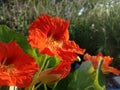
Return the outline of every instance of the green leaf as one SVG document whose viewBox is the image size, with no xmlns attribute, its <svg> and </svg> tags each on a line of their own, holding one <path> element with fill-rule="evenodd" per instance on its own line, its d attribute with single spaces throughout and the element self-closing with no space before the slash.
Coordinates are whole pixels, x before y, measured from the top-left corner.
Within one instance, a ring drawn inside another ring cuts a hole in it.
<svg viewBox="0 0 120 90">
<path fill-rule="evenodd" d="M 15 32 L 15 31 L 12 30 L 8 27 L 4 25 L 0 25 L 0 41 L 5 42 L 10 42 L 16 40 L 19 45 L 25 50 L 28 50 L 26 49 L 31 48 L 26 39 L 26 37 L 20 34 Z"/>
<path fill-rule="evenodd" d="M 100 86 L 98 80 L 97 76 L 98 76 L 93 67 L 90 61 L 85 61 L 87 62 L 83 62 L 79 68 L 79 69 L 75 71 L 73 79 L 71 81 L 68 86 L 68 90 L 102 90 L 102 86 Z"/>
<path fill-rule="evenodd" d="M 44 67 L 45 69 L 54 67 L 58 65 L 60 61 L 60 59 L 58 57 L 54 56 L 50 56 L 46 54 L 41 54 L 37 60 L 37 62 L 39 65 L 40 68 L 44 63 Z"/>
<path fill-rule="evenodd" d="M 10 42 L 15 40 L 20 46 L 22 49 L 23 47 L 23 50 L 27 53 L 31 55 L 35 58 L 37 58 L 37 56 L 36 49 L 31 48 L 31 47 L 27 41 L 26 37 L 20 34 L 15 32 L 15 31 L 12 30 L 8 27 L 4 25 L 0 25 L 0 42 Z"/>
<path fill-rule="evenodd" d="M 58 57 L 54 56 L 50 57 L 47 59 L 48 64 L 48 68 L 54 67 L 58 65 L 60 61 L 60 59 Z"/>
<path fill-rule="evenodd" d="M 68 87 L 69 90 L 85 90 L 85 88 L 91 88 L 94 89 L 92 87 L 94 86 L 92 85 L 94 80 L 95 79 L 91 79 L 93 78 L 89 76 L 89 74 L 92 69 L 91 70 L 92 66 L 90 62 L 83 62 L 79 69 L 75 71 L 74 76 L 74 77 L 70 83 Z M 94 72 L 93 75 L 91 74 L 94 78 Z"/>
</svg>

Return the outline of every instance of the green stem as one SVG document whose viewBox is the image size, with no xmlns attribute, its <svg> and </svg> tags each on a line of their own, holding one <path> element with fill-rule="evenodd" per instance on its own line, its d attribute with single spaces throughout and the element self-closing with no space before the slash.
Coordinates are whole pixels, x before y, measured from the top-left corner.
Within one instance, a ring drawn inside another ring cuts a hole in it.
<svg viewBox="0 0 120 90">
<path fill-rule="evenodd" d="M 37 83 L 38 83 L 39 78 L 39 74 L 43 71 L 41 70 L 44 70 L 45 64 L 46 66 L 47 55 L 46 55 L 42 56 L 42 57 L 40 61 L 43 60 L 42 66 L 41 67 L 38 71 L 33 78 L 33 80 L 30 86 L 24 90 L 32 90 L 33 89 L 34 90 L 35 89 L 34 85 Z"/>
<path fill-rule="evenodd" d="M 96 71 L 99 76 L 99 73 L 101 72 L 98 72 L 102 70 L 101 69 L 103 61 L 103 58 L 101 56 L 100 58 L 97 69 Z"/>
<path fill-rule="evenodd" d="M 45 83 L 44 86 L 44 90 L 47 90 L 47 87 Z"/>
<path fill-rule="evenodd" d="M 35 89 L 35 85 L 33 85 L 31 90 L 35 90 L 34 87 Z"/>
<path fill-rule="evenodd" d="M 55 90 L 56 86 L 57 86 L 58 82 L 56 82 L 53 87 L 52 90 Z"/>
<path fill-rule="evenodd" d="M 51 61 L 47 61 L 45 66 L 44 69 L 44 70 L 47 69 L 50 62 Z"/>
<path fill-rule="evenodd" d="M 47 55 L 45 55 L 44 57 L 43 55 L 43 59 L 42 57 L 43 61 L 42 66 L 41 65 L 40 72 L 44 69 L 47 57 Z"/>
<path fill-rule="evenodd" d="M 35 87 L 35 90 L 36 90 L 43 84 L 41 83 L 39 84 Z"/>
</svg>

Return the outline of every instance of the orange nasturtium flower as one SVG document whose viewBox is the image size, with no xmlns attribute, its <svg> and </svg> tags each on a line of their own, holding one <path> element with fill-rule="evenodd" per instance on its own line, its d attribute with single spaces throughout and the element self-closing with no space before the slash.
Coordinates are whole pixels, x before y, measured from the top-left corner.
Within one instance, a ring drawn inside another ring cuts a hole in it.
<svg viewBox="0 0 120 90">
<path fill-rule="evenodd" d="M 81 49 L 74 41 L 69 40 L 69 34 L 68 30 L 69 22 L 68 20 L 64 20 L 58 17 L 53 18 L 47 15 L 43 14 L 37 18 L 34 22 L 32 22 L 29 28 L 28 42 L 30 43 L 32 47 L 37 48 L 38 48 L 39 52 L 42 54 L 47 54 L 51 56 L 55 56 L 54 55 L 59 57 L 63 59 L 61 60 L 67 60 L 73 62 L 76 58 L 78 53 L 79 54 L 83 54 L 85 51 L 85 49 Z"/>
<path fill-rule="evenodd" d="M 62 61 L 61 61 L 58 66 L 51 68 L 48 69 L 41 72 L 39 78 L 40 81 L 44 83 L 49 84 L 54 83 L 64 78 L 69 74 L 71 66 L 70 67 L 71 63 L 70 62 Z"/>
<path fill-rule="evenodd" d="M 41 72 L 40 76 L 40 80 L 45 83 L 49 83 L 54 82 L 66 77 L 69 73 L 71 68 L 70 66 L 72 62 L 73 63 L 77 57 L 78 54 L 84 54 L 85 50 L 86 49 L 82 49 L 73 41 L 69 40 L 69 34 L 68 30 L 69 22 L 68 20 L 64 20 L 58 17 L 52 18 L 52 17 L 48 15 L 42 14 L 42 15 L 38 17 L 35 21 L 32 22 L 29 28 L 29 34 L 27 39 L 29 43 L 30 43 L 33 48 L 38 48 L 39 52 L 42 54 L 47 54 L 51 56 L 58 56 L 56 57 L 60 58 L 60 64 L 55 67 L 48 69 L 42 72 Z"/>
<path fill-rule="evenodd" d="M 13 86 L 24 87 L 28 87 L 30 85 L 32 78 L 33 74 L 35 74 L 35 73 L 38 69 L 38 67 L 33 58 L 29 55 L 24 53 L 23 51 L 14 40 L 13 42 L 7 43 L 0 42 L 0 86 Z"/>
<path fill-rule="evenodd" d="M 101 57 L 103 60 L 102 66 L 101 69 L 104 74 L 111 73 L 116 74 L 114 75 L 119 75 L 120 74 L 120 70 L 117 69 L 111 66 L 109 66 L 111 63 L 113 59 L 114 58 L 112 58 L 109 56 L 103 56 L 102 53 L 98 53 L 98 55 L 94 56 L 92 56 L 87 53 L 84 55 L 84 59 L 86 60 L 90 60 L 94 67 L 96 69 L 100 60 Z"/>
</svg>

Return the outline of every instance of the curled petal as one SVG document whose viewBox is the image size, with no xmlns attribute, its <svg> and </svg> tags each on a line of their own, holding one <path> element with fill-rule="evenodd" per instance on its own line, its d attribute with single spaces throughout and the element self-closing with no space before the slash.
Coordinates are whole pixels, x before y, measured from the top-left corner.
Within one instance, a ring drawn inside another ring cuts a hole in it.
<svg viewBox="0 0 120 90">
<path fill-rule="evenodd" d="M 39 78 L 39 79 L 41 82 L 49 84 L 54 83 L 64 78 L 69 74 L 71 68 L 70 65 L 72 65 L 68 62 L 59 62 L 61 63 L 57 66 L 46 70 L 41 72 Z"/>
</svg>

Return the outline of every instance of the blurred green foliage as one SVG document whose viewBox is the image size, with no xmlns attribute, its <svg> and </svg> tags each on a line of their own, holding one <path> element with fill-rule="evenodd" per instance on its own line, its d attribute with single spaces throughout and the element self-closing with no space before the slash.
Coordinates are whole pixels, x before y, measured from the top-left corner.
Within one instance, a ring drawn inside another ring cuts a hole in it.
<svg viewBox="0 0 120 90">
<path fill-rule="evenodd" d="M 106 3 L 100 4 L 96 4 L 93 9 L 89 10 L 89 12 L 85 12 L 85 14 L 81 15 L 76 22 L 74 27 L 72 27 L 71 36 L 72 36 L 71 39 L 73 39 L 82 47 L 86 48 L 87 52 L 88 52 L 95 55 L 100 51 L 104 53 L 104 55 L 109 55 L 113 57 L 114 59 L 113 63 L 112 64 L 120 69 L 120 32 L 120 2 L 118 3 L 108 2 L 105 4 Z"/>
<path fill-rule="evenodd" d="M 17 32 L 24 34 L 22 35 L 27 35 L 27 31 L 30 23 L 36 18 L 43 13 L 49 14 L 50 15 L 54 17 L 54 16 L 58 16 L 64 19 L 69 19 L 70 21 L 69 32 L 70 30 L 70 39 L 75 40 L 82 48 L 86 48 L 87 52 L 95 55 L 100 51 L 104 53 L 104 55 L 109 55 L 113 57 L 114 57 L 113 65 L 120 69 L 120 21 L 120 1 L 118 0 L 70 0 L 0 0 L 0 24 L 5 24 Z"/>
</svg>

